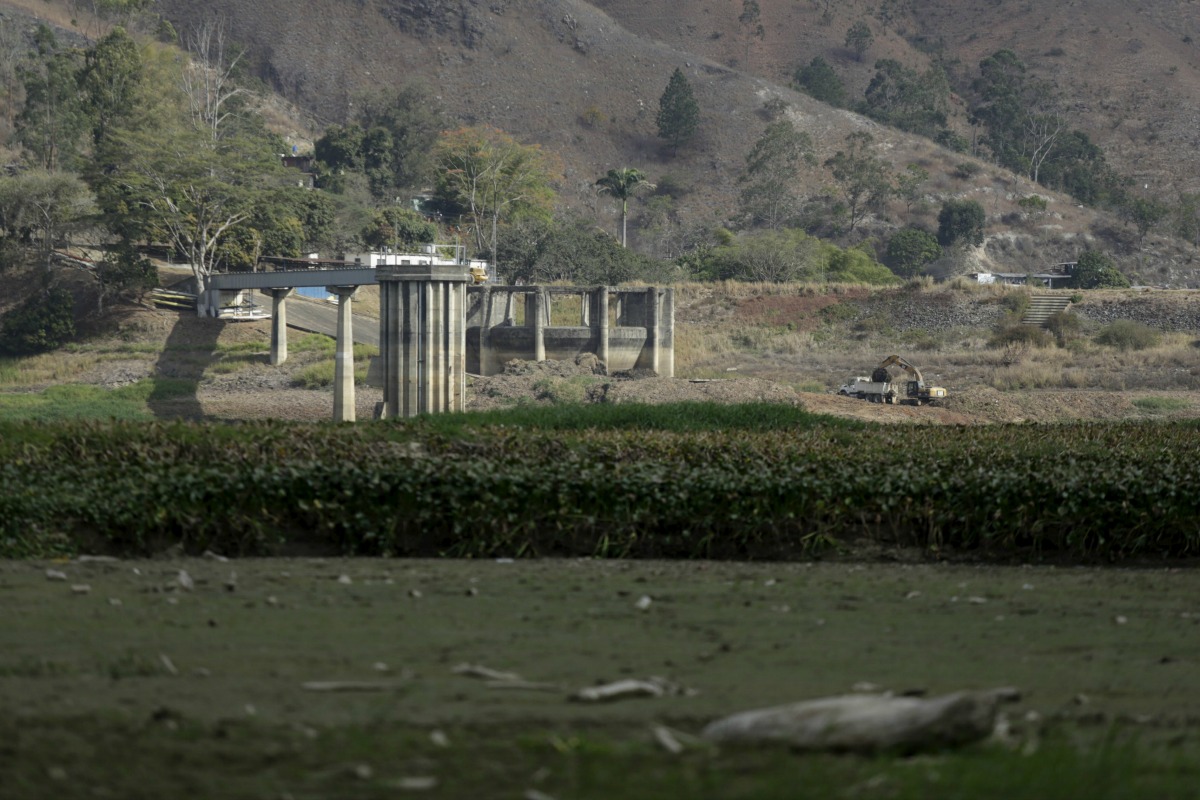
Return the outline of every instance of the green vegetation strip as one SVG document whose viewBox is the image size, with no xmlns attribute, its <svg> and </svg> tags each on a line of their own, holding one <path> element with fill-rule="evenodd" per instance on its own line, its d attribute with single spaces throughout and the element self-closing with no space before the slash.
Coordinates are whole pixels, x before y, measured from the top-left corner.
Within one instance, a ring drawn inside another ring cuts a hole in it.
<svg viewBox="0 0 1200 800">
<path fill-rule="evenodd" d="M 370 725 L 331 728 L 287 727 L 230 719 L 210 726 L 189 722 L 165 707 L 151 719 L 135 723 L 118 718 L 30 719 L 0 723 L 0 730 L 13 744 L 6 785 L 20 798 L 64 797 L 48 779 L 68 766 L 71 779 L 80 785 L 105 788 L 115 796 L 132 797 L 185 794 L 191 798 L 317 797 L 388 798 L 411 795 L 453 798 L 514 797 L 651 800 L 688 797 L 778 799 L 881 796 L 898 800 L 924 800 L 931 797 L 1087 799 L 1191 797 L 1196 774 L 1193 745 L 1168 749 L 1151 747 L 1128 737 L 1092 733 L 1081 742 L 1060 729 L 1029 750 L 976 746 L 949 757 L 904 758 L 892 753 L 869 758 L 793 753 L 782 747 L 723 749 L 696 744 L 678 756 L 666 755 L 645 730 L 593 725 L 585 732 L 493 726 L 454 726 L 444 732 L 453 746 L 437 747 L 425 730 L 380 719 Z M 131 745 L 139 755 L 136 771 L 127 766 Z M 382 752 L 399 754 L 380 760 Z"/>
<path fill-rule="evenodd" d="M 414 422 L 350 426 L 262 424 L 231 425 L 91 423 L 0 427 L 0 556 L 67 554 L 86 546 L 139 555 L 179 542 L 193 552 L 211 548 L 228 553 L 269 553 L 285 542 L 319 543 L 349 554 L 479 556 L 574 555 L 689 558 L 797 558 L 852 538 L 1007 555 L 1031 551 L 1105 558 L 1186 556 L 1199 550 L 1200 427 L 1192 423 L 980 427 L 868 427 L 830 421 L 781 406 L 601 406 L 423 418 Z"/>
</svg>

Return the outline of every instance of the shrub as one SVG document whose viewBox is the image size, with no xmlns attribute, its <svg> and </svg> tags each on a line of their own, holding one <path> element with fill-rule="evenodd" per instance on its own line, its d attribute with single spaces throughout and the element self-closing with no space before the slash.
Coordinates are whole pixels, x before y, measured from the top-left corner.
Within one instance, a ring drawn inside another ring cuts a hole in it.
<svg viewBox="0 0 1200 800">
<path fill-rule="evenodd" d="M 1161 338 L 1159 332 L 1145 324 L 1129 320 L 1118 320 L 1105 327 L 1096 337 L 1095 341 L 1100 344 L 1118 349 L 1122 351 L 1135 350 L 1143 350 L 1157 345 Z"/>
<path fill-rule="evenodd" d="M 1052 342 L 1052 337 L 1044 330 L 1033 325 L 1011 324 L 999 327 L 989 340 L 989 346 L 995 348 L 1007 347 L 1011 345 L 1026 345 L 1039 348 L 1048 347 Z"/>
<path fill-rule="evenodd" d="M 963 180 L 968 180 L 980 173 L 982 168 L 979 164 L 972 162 L 961 162 L 955 166 L 954 175 Z"/>
<path fill-rule="evenodd" d="M 1048 206 L 1047 200 L 1039 195 L 1033 194 L 1020 199 L 1017 204 L 1022 210 L 1028 213 L 1037 214 L 1043 213 L 1047 210 Z"/>
<path fill-rule="evenodd" d="M 1078 316 L 1064 310 L 1055 313 L 1046 320 L 1045 327 L 1055 338 L 1060 346 L 1064 346 L 1078 337 L 1081 329 L 1081 321 Z"/>
<path fill-rule="evenodd" d="M 27 355 L 57 349 L 71 340 L 75 336 L 74 302 L 71 293 L 61 288 L 52 288 L 32 296 L 5 315 L 0 331 L 0 350 L 14 355 Z"/>
<path fill-rule="evenodd" d="M 1128 280 L 1116 267 L 1110 258 L 1102 253 L 1089 249 L 1080 255 L 1072 275 L 1072 283 L 1075 288 L 1085 289 L 1104 288 L 1127 288 L 1131 285 Z"/>
<path fill-rule="evenodd" d="M 1023 315 L 1028 308 L 1031 302 L 1031 293 L 1026 290 L 1018 290 L 1016 291 L 1009 291 L 1000 297 L 999 304 L 1010 314 L 1018 318 Z"/>
</svg>

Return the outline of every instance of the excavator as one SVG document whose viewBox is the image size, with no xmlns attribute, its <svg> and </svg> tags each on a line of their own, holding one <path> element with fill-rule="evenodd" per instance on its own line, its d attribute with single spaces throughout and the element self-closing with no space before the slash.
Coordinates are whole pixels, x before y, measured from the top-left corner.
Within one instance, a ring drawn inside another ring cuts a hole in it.
<svg viewBox="0 0 1200 800">
<path fill-rule="evenodd" d="M 947 396 L 946 389 L 939 387 L 927 386 L 919 369 L 900 356 L 896 355 L 890 355 L 876 367 L 871 376 L 873 382 L 888 384 L 891 378 L 887 367 L 895 366 L 899 367 L 905 371 L 909 377 L 906 387 L 906 395 L 909 402 L 919 406 L 925 403 L 931 403 Z M 895 402 L 894 394 L 891 402 Z"/>
</svg>

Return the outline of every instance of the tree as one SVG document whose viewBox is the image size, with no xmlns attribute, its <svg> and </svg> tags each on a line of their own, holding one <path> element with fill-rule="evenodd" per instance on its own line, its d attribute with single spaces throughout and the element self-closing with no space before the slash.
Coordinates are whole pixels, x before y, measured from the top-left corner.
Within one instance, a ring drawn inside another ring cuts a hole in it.
<svg viewBox="0 0 1200 800">
<path fill-rule="evenodd" d="M 514 280 L 532 283 L 567 281 L 578 284 L 600 284 L 611 285 L 638 279 L 651 281 L 664 278 L 664 268 L 660 263 L 619 246 L 612 237 L 598 230 L 587 219 L 526 219 L 502 229 L 498 245 L 498 257 L 507 264 Z"/>
<path fill-rule="evenodd" d="M 56 287 L 46 289 L 29 296 L 15 308 L 4 315 L 0 328 L 0 351 L 16 355 L 27 355 L 56 349 L 71 340 L 75 334 L 73 296 L 65 289 Z"/>
<path fill-rule="evenodd" d="M 0 177 L 0 235 L 17 238 L 27 245 L 37 241 L 42 262 L 48 266 L 51 252 L 62 232 L 92 212 L 93 199 L 86 185 L 74 173 L 32 170 L 15 176 Z"/>
<path fill-rule="evenodd" d="M 845 46 L 855 54 L 856 60 L 861 62 L 866 52 L 874 42 L 873 35 L 866 21 L 860 20 L 852 24 L 847 31 L 845 39 Z"/>
<path fill-rule="evenodd" d="M 648 182 L 643 173 L 636 168 L 610 169 L 605 176 L 597 180 L 595 184 L 599 193 L 611 195 L 621 203 L 621 246 L 625 247 L 627 243 L 627 235 L 626 226 L 628 210 L 628 200 L 635 192 L 654 189 L 654 185 Z"/>
<path fill-rule="evenodd" d="M 671 145 L 674 153 L 678 153 L 678 148 L 692 139 L 698 127 L 699 117 L 699 106 L 693 94 L 692 87 L 680 69 L 676 67 L 659 102 L 659 109 L 656 120 L 658 136 L 668 141 Z"/>
<path fill-rule="evenodd" d="M 495 259 L 499 228 L 502 222 L 512 222 L 524 217 L 549 217 L 555 193 L 550 185 L 558 172 L 554 162 L 536 145 L 523 145 L 499 129 L 486 126 L 460 129 L 442 134 L 435 147 L 434 156 L 437 172 L 436 195 L 447 208 L 468 220 L 474 234 L 477 250 L 491 253 Z"/>
<path fill-rule="evenodd" d="M 843 106 L 845 101 L 845 88 L 838 76 L 830 64 L 819 56 L 813 58 L 808 65 L 797 69 L 793 77 L 796 84 L 801 90 L 818 100 L 837 107 Z"/>
<path fill-rule="evenodd" d="M 77 166 L 80 153 L 79 147 L 83 132 L 88 128 L 88 120 L 80 101 L 77 76 L 79 65 L 79 51 L 60 48 L 56 38 L 47 26 L 40 25 L 34 34 L 35 58 L 31 65 L 21 70 L 26 98 L 24 107 L 16 119 L 17 137 L 42 169 L 50 171 Z"/>
<path fill-rule="evenodd" d="M 942 256 L 942 249 L 934 235 L 922 229 L 914 227 L 908 227 L 898 231 L 889 239 L 885 258 L 886 265 L 898 276 L 908 278 L 919 274 L 924 267 Z"/>
<path fill-rule="evenodd" d="M 227 139 L 217 143 L 211 140 L 211 128 L 194 128 L 185 122 L 157 130 L 117 131 L 110 136 L 113 168 L 99 181 L 98 196 L 112 227 L 127 240 L 165 241 L 190 264 L 202 295 L 208 289 L 211 276 L 233 251 L 223 250 L 225 240 L 238 233 L 237 226 L 251 218 L 262 201 L 261 193 L 270 179 L 270 166 L 277 166 L 277 160 L 270 151 L 256 150 L 266 144 L 261 140 Z"/>
<path fill-rule="evenodd" d="M 1118 270 L 1109 257 L 1102 253 L 1094 250 L 1088 250 L 1081 253 L 1072 272 L 1072 285 L 1076 288 L 1083 289 L 1106 288 L 1128 288 L 1131 282 Z"/>
<path fill-rule="evenodd" d="M 158 285 L 157 270 L 153 263 L 129 243 L 121 240 L 116 246 L 107 250 L 104 257 L 95 267 L 94 276 L 100 288 L 97 300 L 97 311 L 103 314 L 105 302 L 128 294 L 139 295 L 146 290 Z"/>
<path fill-rule="evenodd" d="M 939 224 L 937 238 L 939 244 L 946 248 L 961 244 L 980 246 L 983 241 L 986 216 L 983 208 L 977 201 L 963 200 L 947 200 L 942 205 L 938 218 Z"/>
<path fill-rule="evenodd" d="M 200 23 L 186 39 L 186 45 L 193 58 L 185 65 L 183 76 L 183 90 L 187 97 L 194 128 L 206 130 L 213 141 L 220 139 L 226 122 L 241 109 L 239 101 L 246 91 L 233 80 L 234 72 L 244 53 L 228 51 L 228 25 L 224 18 L 209 18 Z"/>
<path fill-rule="evenodd" d="M 725 279 L 770 282 L 785 282 L 799 280 L 817 280 L 823 277 L 825 259 L 818 239 L 794 229 L 749 232 L 720 249 L 716 257 L 720 266 L 717 278 Z"/>
<path fill-rule="evenodd" d="M 801 202 L 799 174 L 801 165 L 815 163 L 812 139 L 806 132 L 797 131 L 790 121 L 781 120 L 769 124 L 746 157 L 746 168 L 739 180 L 746 185 L 739 198 L 741 210 L 753 226 L 761 224 L 774 229 L 786 225 L 795 219 Z"/>
<path fill-rule="evenodd" d="M 881 204 L 892 191 L 891 174 L 885 163 L 872 153 L 874 138 L 868 133 L 859 131 L 846 136 L 846 150 L 840 150 L 825 162 L 838 184 L 849 214 L 849 231 L 852 232 L 868 210 Z"/>
<path fill-rule="evenodd" d="M 896 179 L 896 193 L 903 201 L 907 210 L 911 210 L 913 205 L 917 204 L 923 198 L 923 187 L 930 177 L 929 172 L 917 164 L 913 163 L 907 165 L 904 172 L 898 175 Z"/>
<path fill-rule="evenodd" d="M 438 227 L 413 209 L 397 206 L 391 206 L 377 210 L 373 215 L 371 221 L 362 232 L 363 241 L 371 248 L 376 249 L 387 247 L 407 249 L 423 244 L 433 243 L 437 239 Z"/>
<path fill-rule="evenodd" d="M 749 50 L 752 39 L 756 38 L 762 41 L 765 37 L 765 29 L 761 20 L 761 10 L 757 0 L 742 0 L 742 11 L 738 19 L 746 34 L 745 53 L 745 58 L 749 58 Z"/>
<path fill-rule="evenodd" d="M 1200 193 L 1180 193 L 1179 201 L 1174 213 L 1174 228 L 1176 235 L 1200 248 Z"/>
<path fill-rule="evenodd" d="M 144 74 L 139 47 L 123 28 L 116 27 L 85 54 L 84 63 L 78 79 L 83 108 L 91 124 L 93 146 L 100 146 L 109 131 L 128 117 L 134 104 Z"/>
<path fill-rule="evenodd" d="M 363 166 L 371 181 L 372 191 L 378 199 L 391 202 L 401 190 L 415 188 L 424 184 L 432 175 L 433 163 L 430 157 L 439 134 L 445 127 L 445 118 L 439 105 L 429 91 L 411 83 L 389 93 L 381 93 L 359 99 L 359 121 L 365 133 L 362 152 Z"/>
<path fill-rule="evenodd" d="M 892 59 L 881 59 L 875 63 L 876 72 L 865 92 L 861 109 L 866 115 L 892 126 L 932 138 L 945 129 L 949 107 L 950 87 L 943 70 L 935 66 L 920 74 Z"/>
<path fill-rule="evenodd" d="M 1139 240 L 1144 239 L 1145 235 L 1165 219 L 1170 214 L 1170 208 L 1165 204 L 1154 199 L 1137 196 L 1129 196 L 1121 204 L 1118 209 L 1118 213 L 1121 218 L 1131 223 L 1137 228 L 1139 235 Z"/>
</svg>

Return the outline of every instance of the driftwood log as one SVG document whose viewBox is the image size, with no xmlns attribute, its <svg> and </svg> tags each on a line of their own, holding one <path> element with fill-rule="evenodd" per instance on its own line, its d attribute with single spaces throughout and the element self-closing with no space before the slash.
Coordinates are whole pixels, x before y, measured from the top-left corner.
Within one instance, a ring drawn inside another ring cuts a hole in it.
<svg viewBox="0 0 1200 800">
<path fill-rule="evenodd" d="M 899 697 L 888 694 L 864 694 L 832 697 L 739 713 L 713 722 L 704 729 L 702 737 L 717 743 L 781 743 L 796 749 L 853 752 L 897 751 L 910 752 L 951 748 L 979 741 L 989 736 L 995 728 L 999 703 L 1019 699 L 1019 693 L 1012 688 L 985 691 L 964 691 L 931 698 Z"/>
</svg>

